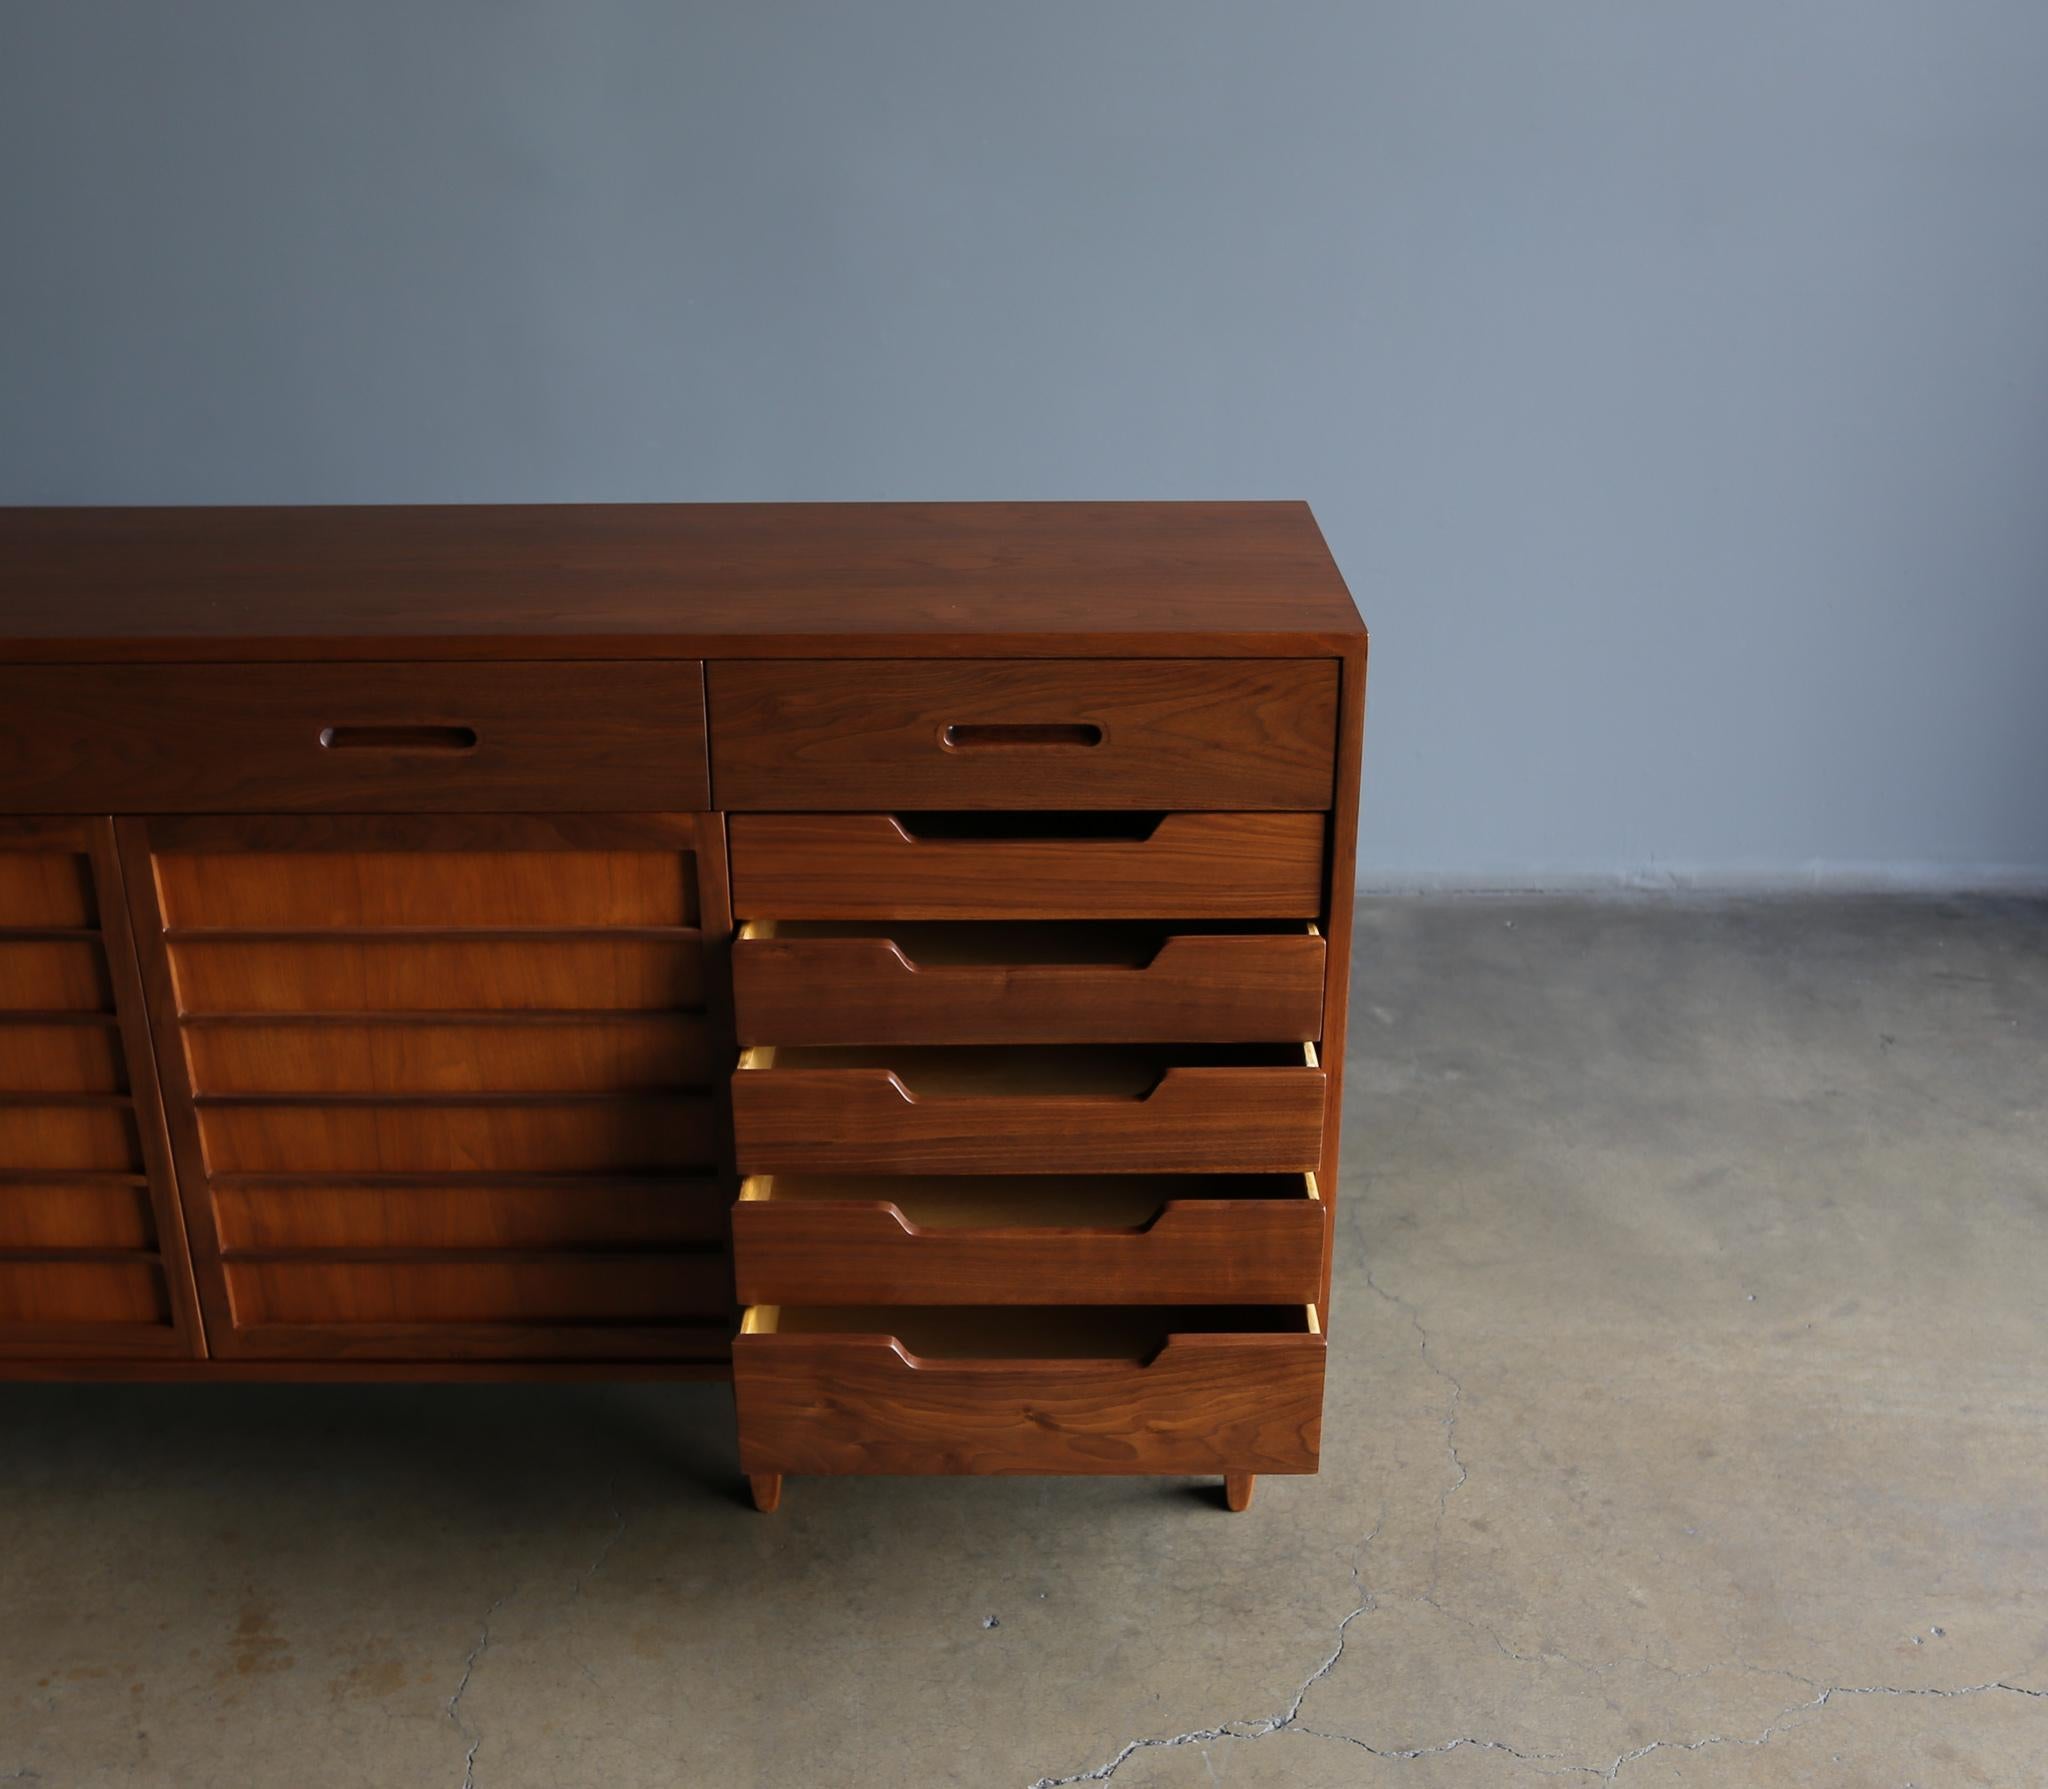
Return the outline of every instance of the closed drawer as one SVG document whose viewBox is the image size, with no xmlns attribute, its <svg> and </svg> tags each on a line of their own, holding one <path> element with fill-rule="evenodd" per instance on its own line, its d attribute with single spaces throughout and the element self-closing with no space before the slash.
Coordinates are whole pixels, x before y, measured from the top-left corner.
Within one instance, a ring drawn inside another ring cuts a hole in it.
<svg viewBox="0 0 2048 1789">
<path fill-rule="evenodd" d="M 742 927 L 732 958 L 739 1041 L 789 1044 L 1301 1041 L 1320 1035 L 1325 941 L 1311 923 L 1266 931 L 1180 931 L 1172 927 L 1056 922 L 816 922 L 759 920 Z"/>
<path fill-rule="evenodd" d="M 709 807 L 700 665 L 679 663 L 63 666 L 0 668 L 0 807 L 22 812 L 417 811 L 676 811 Z"/>
<path fill-rule="evenodd" d="M 719 805 L 725 809 L 1002 808 L 1324 808 L 1331 802 L 1338 684 L 1336 660 L 1264 660 L 731 662 L 709 667 L 713 765 Z"/>
<path fill-rule="evenodd" d="M 741 1302 L 789 1305 L 851 1303 L 930 1305 L 1305 1304 L 1318 1298 L 1325 1214 L 1313 1176 L 901 1176 L 750 1175 L 733 1212 L 733 1244 Z"/>
<path fill-rule="evenodd" d="M 922 1049 L 907 1047 L 869 1048 L 757 1047 L 744 1053 L 733 1079 L 732 1107 L 739 1168 L 748 1174 L 814 1170 L 885 1173 L 1278 1173 L 1314 1171 L 1320 1154 L 1326 1080 L 1311 1045 L 1172 1051 L 1050 1048 Z"/>
<path fill-rule="evenodd" d="M 1322 909 L 1324 815 L 1308 813 L 1170 813 L 1162 815 L 1066 816 L 923 814 L 736 814 L 728 821 L 734 910 L 740 919 L 992 919 L 1314 918 Z"/>
<path fill-rule="evenodd" d="M 1318 1460 L 1325 1349 L 1312 1310 L 1304 1307 L 1090 1310 L 1011 1307 L 1005 1310 L 752 1307 L 733 1348 L 742 1468 L 751 1473 L 1312 1473 Z"/>
</svg>

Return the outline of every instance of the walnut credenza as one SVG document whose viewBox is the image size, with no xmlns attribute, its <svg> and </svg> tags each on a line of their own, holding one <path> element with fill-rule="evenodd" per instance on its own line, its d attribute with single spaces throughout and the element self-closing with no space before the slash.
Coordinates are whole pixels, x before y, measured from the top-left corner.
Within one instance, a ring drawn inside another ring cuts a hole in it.
<svg viewBox="0 0 2048 1789">
<path fill-rule="evenodd" d="M 1301 504 L 976 504 L 0 511 L 0 1377 L 325 1378 L 732 1374 L 743 1465 L 764 1508 L 788 1472 L 1218 1473 L 1241 1508 L 1256 1473 L 1313 1471 L 1319 1437 L 1367 637 L 1311 516 Z"/>
</svg>

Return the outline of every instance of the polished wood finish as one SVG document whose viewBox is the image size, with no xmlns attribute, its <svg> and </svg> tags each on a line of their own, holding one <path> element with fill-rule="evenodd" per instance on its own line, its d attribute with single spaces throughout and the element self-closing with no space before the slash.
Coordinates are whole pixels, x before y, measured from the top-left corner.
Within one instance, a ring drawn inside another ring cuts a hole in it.
<svg viewBox="0 0 2048 1789">
<path fill-rule="evenodd" d="M 194 665 L 170 677 L 146 666 L 0 664 L 0 812 L 350 811 L 364 807 L 476 811 L 567 806 L 599 811 L 692 810 L 708 806 L 701 666 L 688 662 L 482 665 Z"/>
<path fill-rule="evenodd" d="M 1256 1480 L 1256 1475 L 1248 1471 L 1232 1471 L 1225 1474 L 1225 1505 L 1232 1513 L 1241 1513 L 1249 1508 L 1253 1499 Z"/>
<path fill-rule="evenodd" d="M 188 836 L 176 823 L 151 825 L 155 877 L 165 922 L 174 931 L 312 933 L 316 943 L 354 940 L 364 930 L 391 944 L 418 943 L 422 932 L 453 934 L 446 942 L 473 943 L 510 927 L 532 946 L 566 929 L 585 931 L 593 943 L 612 943 L 616 928 L 677 930 L 696 927 L 699 908 L 683 846 L 592 848 L 588 841 L 535 850 L 522 843 L 495 850 L 474 836 L 456 847 L 415 849 L 385 840 L 373 826 L 352 849 L 353 822 L 328 822 L 315 831 L 288 831 L 272 839 L 258 819 L 237 834 L 219 820 L 206 829 L 215 838 L 236 837 L 229 848 Z"/>
<path fill-rule="evenodd" d="M 377 1257 L 346 1262 L 299 1259 L 230 1260 L 224 1269 L 239 1326 L 252 1330 L 278 1325 L 575 1324 L 651 1324 L 716 1320 L 729 1305 L 729 1276 L 721 1251 L 707 1250 L 696 1254 L 405 1260 Z"/>
<path fill-rule="evenodd" d="M 1311 924 L 1275 932 L 1195 932 L 1163 927 L 1069 924 L 871 924 L 760 920 L 744 925 L 732 948 L 735 1001 L 740 1044 L 1251 1042 L 1313 1039 L 1322 1029 L 1325 941 Z"/>
<path fill-rule="evenodd" d="M 335 1014 L 314 1010 L 273 1017 L 237 1013 L 188 1016 L 184 1038 L 192 1086 L 202 1098 L 221 1090 L 241 1095 L 342 1094 L 383 1095 L 646 1092 L 709 1086 L 722 1064 L 706 1018 L 696 1013 L 489 1012 L 449 1019 L 426 1013 Z"/>
<path fill-rule="evenodd" d="M 1321 918 L 1325 816 L 1314 813 L 1184 813 L 1116 817 L 1122 824 L 1096 829 L 1078 815 L 1032 820 L 1026 837 L 963 829 L 936 817 L 881 814 L 736 814 L 728 821 L 734 910 L 741 919 L 1072 919 Z"/>
<path fill-rule="evenodd" d="M 176 993 L 182 1009 L 257 1014 L 310 1012 L 395 1014 L 459 1009 L 475 1014 L 565 1011 L 643 1013 L 675 1008 L 701 1009 L 706 1001 L 704 939 L 696 927 L 631 929 L 598 921 L 600 932 L 532 930 L 410 936 L 372 929 L 289 934 L 173 932 L 167 941 Z"/>
<path fill-rule="evenodd" d="M 503 1252 L 625 1251 L 724 1246 L 731 1206 L 731 1186 L 717 1173 L 652 1177 L 449 1173 L 436 1176 L 392 1175 L 378 1178 L 213 1176 L 211 1186 L 215 1229 L 224 1254 Z"/>
<path fill-rule="evenodd" d="M 126 923 L 123 883 L 111 825 L 105 820 L 0 818 L 0 1363 L 36 1358 L 199 1356 L 203 1345 L 136 962 Z"/>
<path fill-rule="evenodd" d="M 783 1488 L 784 1476 L 781 1472 L 748 1473 L 749 1494 L 754 1507 L 759 1513 L 772 1514 L 779 1507 Z"/>
<path fill-rule="evenodd" d="M 735 1274 L 741 1302 L 790 1306 L 859 1303 L 955 1305 L 1306 1304 L 1319 1293 L 1324 1221 L 1313 1176 L 1210 1177 L 1147 1175 L 1067 1177 L 750 1176 L 732 1216 Z"/>
<path fill-rule="evenodd" d="M 1216 1474 L 1241 1509 L 1259 1471 L 1315 1467 L 1345 1020 L 1366 637 L 1302 505 L 978 505 L 14 512 L 0 518 L 0 1368 L 7 1377 L 474 1378 L 737 1374 L 742 1454 L 757 1507 L 774 1508 L 786 1471 L 1165 1471 Z"/>
<path fill-rule="evenodd" d="M 722 1087 L 731 1061 L 729 1024 L 708 1007 L 706 923 L 726 929 L 721 828 L 708 814 L 688 827 L 689 848 L 651 848 L 645 825 L 585 823 L 570 846 L 547 850 L 518 822 L 496 837 L 472 818 L 460 850 L 340 818 L 296 830 L 257 816 L 238 829 L 123 821 L 170 1108 L 215 1353 L 237 1357 L 477 1355 L 718 1355 L 732 1301 L 724 1224 Z M 516 946 L 521 963 L 503 988 L 480 988 L 491 957 Z M 660 991 L 681 1001 L 642 1009 L 621 997 Z M 591 1003 L 576 997 L 576 971 L 595 969 Z M 650 945 L 668 968 L 648 976 Z"/>
<path fill-rule="evenodd" d="M 732 810 L 931 809 L 1325 809 L 1331 793 L 1338 682 L 1336 660 L 1161 660 L 1130 662 L 999 661 L 743 662 L 712 665 L 707 678 L 713 715 L 713 773 L 719 805 Z"/>
<path fill-rule="evenodd" d="M 750 1473 L 1122 1473 L 1313 1472 L 1319 1453 L 1325 1344 L 1302 1315 L 1243 1309 L 1159 1313 L 1046 1311 L 784 1310 L 753 1306 L 733 1351 L 743 1470 Z"/>
<path fill-rule="evenodd" d="M 1315 521 L 1304 503 L 996 503 L 936 504 L 583 505 L 0 510 L 0 661 L 461 660 L 504 658 L 1323 656 L 1364 632 Z"/>
<path fill-rule="evenodd" d="M 893 1047 L 871 1050 L 756 1049 L 745 1053 L 732 1087 L 738 1165 L 743 1173 L 830 1170 L 888 1173 L 1277 1173 L 1313 1171 L 1320 1159 L 1325 1079 L 1320 1067 L 1257 1062 L 1252 1048 L 1233 1053 L 1243 1061 L 1195 1067 L 1142 1049 L 951 1051 Z"/>
</svg>

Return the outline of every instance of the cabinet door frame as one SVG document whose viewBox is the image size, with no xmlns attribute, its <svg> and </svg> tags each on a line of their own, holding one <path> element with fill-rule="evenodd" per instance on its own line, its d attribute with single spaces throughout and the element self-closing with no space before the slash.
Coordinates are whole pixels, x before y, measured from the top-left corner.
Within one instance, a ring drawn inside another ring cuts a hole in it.
<svg viewBox="0 0 2048 1789">
<path fill-rule="evenodd" d="M 162 1273 L 171 1320 L 156 1326 L 123 1323 L 21 1326 L 15 1335 L 0 1334 L 0 1377 L 9 1363 L 39 1360 L 107 1362 L 204 1359 L 205 1334 L 154 1050 L 144 985 L 130 925 L 130 905 L 114 820 L 106 816 L 11 816 L 0 817 L 0 851 L 70 852 L 85 857 L 90 867 L 97 930 L 104 956 L 156 1243 L 149 1255 Z"/>
<path fill-rule="evenodd" d="M 328 1335 L 299 1335 L 285 1351 L 255 1342 L 234 1321 L 203 1143 L 153 858 L 158 852 L 192 850 L 277 852 L 420 851 L 456 852 L 669 849 L 693 853 L 705 964 L 705 1011 L 716 1039 L 731 1043 L 729 953 L 732 928 L 723 815 L 712 812 L 623 814 L 567 813 L 172 815 L 118 818 L 112 823 L 161 1086 L 161 1106 L 180 1197 L 198 1311 L 211 1358 L 292 1372 L 295 1367 L 352 1362 L 374 1377 L 394 1367 L 481 1366 L 515 1378 L 528 1368 L 580 1362 L 668 1368 L 680 1377 L 727 1365 L 662 1344 L 663 1326 L 639 1325 L 592 1333 L 593 1347 L 578 1348 L 570 1328 L 544 1323 L 494 1325 L 531 1346 L 516 1352 L 466 1350 L 455 1333 L 439 1351 L 418 1325 L 361 1324 L 367 1348 L 354 1352 L 341 1325 Z M 709 1078 L 718 1142 L 714 1171 L 721 1184 L 733 1183 L 729 1064 Z M 411 1337 L 430 1345 L 408 1351 Z"/>
</svg>

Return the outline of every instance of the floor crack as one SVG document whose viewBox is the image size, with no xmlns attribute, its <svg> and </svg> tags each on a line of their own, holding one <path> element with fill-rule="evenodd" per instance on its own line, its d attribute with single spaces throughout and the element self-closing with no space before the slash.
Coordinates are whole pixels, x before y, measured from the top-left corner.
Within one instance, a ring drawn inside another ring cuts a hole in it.
<svg viewBox="0 0 2048 1789">
<path fill-rule="evenodd" d="M 607 1486 L 607 1499 L 614 1527 L 589 1564 L 576 1580 L 571 1595 L 571 1601 L 579 1600 L 584 1589 L 602 1567 L 625 1532 L 627 1525 L 618 1504 L 615 1486 Z"/>
<path fill-rule="evenodd" d="M 588 1565 L 575 1580 L 568 1599 L 571 1604 L 580 1601 L 584 1590 L 607 1561 L 611 1553 L 625 1533 L 627 1525 L 617 1501 L 616 1486 L 607 1484 L 607 1499 L 614 1526 Z M 602 1681 L 578 1649 L 572 1632 L 566 1642 L 570 1657 L 586 1680 L 594 1686 L 602 1688 Z"/>
<path fill-rule="evenodd" d="M 1037 1778 L 1029 1789 L 1065 1789 L 1071 1785 L 1107 1781 L 1133 1756 L 1144 1751 L 1170 1749 L 1228 1739 L 1253 1740 L 1297 1728 L 1302 1707 L 1312 1687 L 1330 1675 L 1345 1653 L 1351 1624 L 1378 1606 L 1363 1576 L 1360 1562 L 1383 1528 L 1387 1513 L 1383 1503 L 1375 1524 L 1354 1549 L 1350 1572 L 1359 1601 L 1337 1624 L 1335 1648 L 1301 1683 L 1281 1714 L 1262 1718 L 1233 1720 L 1213 1728 L 1198 1729 L 1170 1736 L 1143 1738 L 1126 1743 L 1110 1760 L 1094 1769 L 1065 1776 Z"/>
<path fill-rule="evenodd" d="M 1417 1336 L 1423 1365 L 1450 1388 L 1450 1395 L 1442 1421 L 1445 1448 L 1456 1477 L 1440 1490 L 1431 1546 L 1429 1582 L 1421 1600 L 1433 1603 L 1440 1576 L 1441 1541 L 1450 1496 L 1467 1484 L 1470 1475 L 1456 1445 L 1456 1431 L 1464 1392 L 1460 1380 L 1436 1362 L 1431 1353 L 1431 1338 L 1414 1304 L 1378 1285 L 1371 1267 L 1364 1274 L 1364 1284 L 1378 1297 L 1404 1314 Z"/>
<path fill-rule="evenodd" d="M 465 1659 L 461 1679 L 446 1704 L 446 1714 L 466 1743 L 462 1789 L 475 1789 L 475 1758 L 482 1742 L 481 1733 L 475 1733 L 463 1720 L 460 1713 L 460 1704 L 468 1688 L 475 1668 L 489 1647 L 492 1619 L 507 1599 L 509 1592 L 497 1597 L 485 1612 L 477 1639 Z"/>
<path fill-rule="evenodd" d="M 1409 1748 L 1382 1748 L 1345 1733 L 1303 1728 L 1302 1732 L 1312 1737 L 1348 1744 L 1374 1757 L 1387 1760 L 1408 1761 L 1437 1756 L 1467 1749 L 1499 1752 L 1536 1767 L 1540 1775 L 1584 1775 L 1605 1779 L 1607 1774 L 1595 1766 L 1573 1763 L 1553 1754 L 1525 1752 L 1504 1742 L 1463 1735 L 1434 1745 Z"/>
<path fill-rule="evenodd" d="M 1447 1606 L 1435 1596 L 1423 1592 L 1416 1599 L 1447 1620 L 1490 1642 L 1503 1656 L 1522 1664 L 1559 1664 L 1590 1676 L 1605 1677 L 1625 1667 L 1634 1667 L 1682 1682 L 1690 1682 L 1725 1671 L 1782 1678 L 1816 1693 L 1823 1687 L 1818 1681 L 1784 1668 L 1753 1665 L 1733 1660 L 1719 1661 L 1689 1670 L 1637 1655 L 1597 1664 L 1547 1646 L 1529 1653 L 1511 1646 L 1499 1630 Z"/>
<path fill-rule="evenodd" d="M 1737 1735 L 1711 1735 L 1692 1741 L 1656 1740 L 1618 1757 L 1603 1775 L 1611 1786 L 1625 1765 L 1660 1751 L 1698 1751 L 1721 1745 L 1761 1747 L 1794 1723 L 1793 1717 L 1816 1712 L 1828 1706 L 1836 1697 L 1869 1696 L 1964 1698 L 1990 1693 L 2012 1693 L 2036 1699 L 2048 1699 L 2048 1690 L 2035 1690 L 2000 1680 L 1950 1688 L 1897 1686 L 1829 1686 L 1810 1701 L 1782 1711 L 1762 1732 L 1750 1738 Z"/>
</svg>

